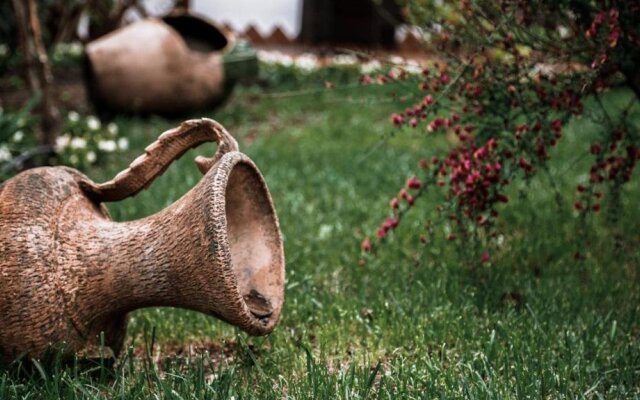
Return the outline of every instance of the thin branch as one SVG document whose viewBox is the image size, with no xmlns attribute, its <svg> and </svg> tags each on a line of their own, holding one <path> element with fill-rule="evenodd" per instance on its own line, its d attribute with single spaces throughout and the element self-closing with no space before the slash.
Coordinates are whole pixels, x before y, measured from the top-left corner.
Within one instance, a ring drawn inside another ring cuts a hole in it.
<svg viewBox="0 0 640 400">
<path fill-rule="evenodd" d="M 35 0 L 13 0 L 13 6 L 16 17 L 16 23 L 18 27 L 18 35 L 26 66 L 25 70 L 26 78 L 32 95 L 42 95 L 39 109 L 41 116 L 41 134 L 39 140 L 42 145 L 53 145 L 59 124 L 59 113 L 54 101 L 51 89 L 53 78 L 46 51 L 43 44 L 41 27 Z"/>
<path fill-rule="evenodd" d="M 46 145 L 42 145 L 33 148 L 25 152 L 14 158 L 8 163 L 3 166 L 1 172 L 3 174 L 7 174 L 19 170 L 23 166 L 25 162 L 37 156 L 44 155 L 50 155 L 55 154 L 54 147 Z"/>
</svg>

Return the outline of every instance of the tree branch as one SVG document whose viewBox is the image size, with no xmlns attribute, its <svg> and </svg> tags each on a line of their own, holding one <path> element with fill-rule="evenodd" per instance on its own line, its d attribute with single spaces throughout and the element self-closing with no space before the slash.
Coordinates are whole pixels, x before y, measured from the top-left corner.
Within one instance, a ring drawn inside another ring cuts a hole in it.
<svg viewBox="0 0 640 400">
<path fill-rule="evenodd" d="M 59 113 L 54 101 L 51 89 L 53 77 L 43 43 L 41 27 L 35 0 L 12 0 L 18 31 L 19 41 L 25 62 L 25 74 L 32 96 L 41 95 L 41 102 L 38 108 L 41 118 L 41 131 L 38 138 L 41 145 L 52 146 L 55 142 L 56 132 L 59 126 Z"/>
</svg>

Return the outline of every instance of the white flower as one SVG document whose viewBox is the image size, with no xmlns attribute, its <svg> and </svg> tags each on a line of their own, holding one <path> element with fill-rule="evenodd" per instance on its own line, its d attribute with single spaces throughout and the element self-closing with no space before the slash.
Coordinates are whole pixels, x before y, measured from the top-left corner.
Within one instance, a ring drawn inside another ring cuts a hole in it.
<svg viewBox="0 0 640 400">
<path fill-rule="evenodd" d="M 318 61 L 316 55 L 306 53 L 301 55 L 295 59 L 295 66 L 303 71 L 308 72 L 312 71 L 318 68 Z"/>
<path fill-rule="evenodd" d="M 15 132 L 13 136 L 13 140 L 16 144 L 17 143 L 21 142 L 24 138 L 24 132 L 20 130 L 19 130 Z"/>
<path fill-rule="evenodd" d="M 293 64 L 293 59 L 288 55 L 282 53 L 278 51 L 259 51 L 258 56 L 259 60 L 265 63 L 274 65 L 275 64 L 279 64 L 283 66 L 288 67 Z"/>
<path fill-rule="evenodd" d="M 262 62 L 269 63 L 270 59 L 270 53 L 262 50 L 258 50 L 257 52 L 257 56 L 260 61 Z"/>
<path fill-rule="evenodd" d="M 69 162 L 73 165 L 77 165 L 79 161 L 79 159 L 77 155 L 76 154 L 72 154 L 69 158 Z"/>
<path fill-rule="evenodd" d="M 401 75 L 403 73 L 404 69 L 402 67 L 398 67 L 396 66 L 392 68 L 391 68 L 388 74 L 391 77 L 397 77 Z"/>
<path fill-rule="evenodd" d="M 68 48 L 68 52 L 70 55 L 77 56 L 81 55 L 83 50 L 83 46 L 78 42 L 73 42 L 69 44 Z"/>
<path fill-rule="evenodd" d="M 70 143 L 70 147 L 73 149 L 82 149 L 86 148 L 87 144 L 87 140 L 81 137 L 75 137 L 71 139 Z"/>
<path fill-rule="evenodd" d="M 6 145 L 2 145 L 1 147 L 0 145 L 0 162 L 6 162 L 11 160 L 13 158 L 12 157 L 11 153 Z"/>
<path fill-rule="evenodd" d="M 558 33 L 561 39 L 565 39 L 569 37 L 571 33 L 569 29 L 567 27 L 560 25 L 557 27 Z"/>
<path fill-rule="evenodd" d="M 334 59 L 334 64 L 337 65 L 342 65 L 346 66 L 351 65 L 355 65 L 357 62 L 357 57 L 353 55 L 347 54 L 340 54 L 342 55 L 337 55 Z"/>
<path fill-rule="evenodd" d="M 69 145 L 71 141 L 71 136 L 67 133 L 64 134 L 59 136 L 56 139 L 55 147 L 58 152 L 62 151 Z"/>
<path fill-rule="evenodd" d="M 94 116 L 90 116 L 88 117 L 87 118 L 87 126 L 92 130 L 96 130 L 100 129 L 101 125 L 99 119 Z"/>
<path fill-rule="evenodd" d="M 330 225 L 324 224 L 320 226 L 318 233 L 318 238 L 321 240 L 327 239 L 333 231 L 333 227 Z"/>
<path fill-rule="evenodd" d="M 124 137 L 122 137 L 118 139 L 117 145 L 120 150 L 127 150 L 129 147 L 129 142 L 128 138 Z"/>
<path fill-rule="evenodd" d="M 376 60 L 373 60 L 368 62 L 361 65 L 360 68 L 361 73 L 365 74 L 369 74 L 381 69 L 382 66 L 380 62 Z"/>
<path fill-rule="evenodd" d="M 111 140 L 100 140 L 98 143 L 98 149 L 104 152 L 109 153 L 113 152 L 117 149 L 117 145 L 115 141 Z"/>
<path fill-rule="evenodd" d="M 422 74 L 423 69 L 417 61 L 411 60 L 409 61 L 406 62 L 408 63 L 404 66 L 404 70 L 409 74 L 415 75 L 419 75 Z"/>
<path fill-rule="evenodd" d="M 96 161 L 97 157 L 95 152 L 93 151 L 89 151 L 86 155 L 86 159 L 88 163 L 92 164 Z"/>
<path fill-rule="evenodd" d="M 53 54 L 54 58 L 58 59 L 62 59 L 65 55 L 74 56 L 76 57 L 82 54 L 83 50 L 82 45 L 78 42 L 71 43 L 61 43 L 55 46 Z"/>
<path fill-rule="evenodd" d="M 0 44 L 0 56 L 4 56 L 8 54 L 8 46 L 5 44 Z"/>
<path fill-rule="evenodd" d="M 397 56 L 391 56 L 389 60 L 392 64 L 399 65 L 401 65 L 405 63 L 405 61 L 403 57 Z"/>
<path fill-rule="evenodd" d="M 75 111 L 70 111 L 67 116 L 67 117 L 71 122 L 75 122 L 79 121 L 80 115 Z"/>
<path fill-rule="evenodd" d="M 280 60 L 280 64 L 285 67 L 291 67 L 293 64 L 293 60 L 291 56 L 286 55 Z"/>
<path fill-rule="evenodd" d="M 262 62 L 269 64 L 274 64 L 275 62 L 275 57 L 274 57 L 272 52 L 265 51 L 261 50 L 259 50 L 257 56 L 258 54 L 258 59 Z"/>
<path fill-rule="evenodd" d="M 119 130 L 118 126 L 114 123 L 112 122 L 107 125 L 107 131 L 113 136 L 117 135 Z"/>
</svg>

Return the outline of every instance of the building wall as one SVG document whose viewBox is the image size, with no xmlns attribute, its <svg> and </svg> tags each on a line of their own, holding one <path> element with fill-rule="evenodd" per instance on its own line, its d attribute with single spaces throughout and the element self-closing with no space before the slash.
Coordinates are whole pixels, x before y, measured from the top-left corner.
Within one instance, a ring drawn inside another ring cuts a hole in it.
<svg viewBox="0 0 640 400">
<path fill-rule="evenodd" d="M 268 35 L 277 25 L 281 26 L 284 32 L 290 37 L 297 37 L 301 28 L 303 0 L 235 0 L 231 1 L 217 0 L 191 0 L 191 9 L 195 12 L 200 13 L 219 23 L 227 23 L 237 31 L 245 31 L 250 23 L 254 25 L 262 35 Z"/>
</svg>

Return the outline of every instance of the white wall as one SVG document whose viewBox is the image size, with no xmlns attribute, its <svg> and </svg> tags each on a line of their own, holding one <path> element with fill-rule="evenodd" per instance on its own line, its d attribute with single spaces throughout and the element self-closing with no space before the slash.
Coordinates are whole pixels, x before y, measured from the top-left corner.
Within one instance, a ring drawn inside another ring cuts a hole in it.
<svg viewBox="0 0 640 400">
<path fill-rule="evenodd" d="M 217 23 L 222 24 L 227 23 L 239 32 L 244 32 L 251 23 L 260 31 L 263 36 L 271 33 L 275 26 L 280 26 L 290 38 L 296 38 L 301 29 L 303 0 L 191 0 L 191 8 L 194 13 L 202 14 Z M 144 0 L 143 3 L 145 8 L 150 15 L 163 15 L 172 9 L 174 0 Z M 88 18 L 84 14 L 79 21 L 78 30 L 79 37 L 86 37 L 88 29 Z M 124 18 L 129 21 L 135 21 L 142 17 L 136 12 L 131 10 Z"/>
<path fill-rule="evenodd" d="M 253 24 L 263 35 L 270 33 L 275 25 L 280 25 L 288 36 L 293 37 L 297 36 L 301 27 L 303 0 L 191 0 L 192 11 L 203 14 L 214 21 L 220 23 L 229 23 L 236 31 L 244 31 L 249 24 Z"/>
</svg>

